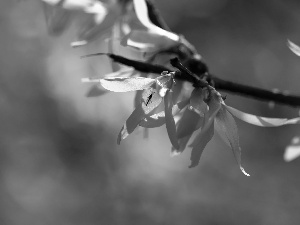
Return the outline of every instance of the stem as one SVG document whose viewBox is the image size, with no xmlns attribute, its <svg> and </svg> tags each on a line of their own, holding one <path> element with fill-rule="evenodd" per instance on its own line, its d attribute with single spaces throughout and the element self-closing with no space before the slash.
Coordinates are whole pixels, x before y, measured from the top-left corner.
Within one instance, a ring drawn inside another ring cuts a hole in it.
<svg viewBox="0 0 300 225">
<path fill-rule="evenodd" d="M 222 90 L 224 91 L 233 93 L 243 95 L 247 97 L 256 98 L 265 101 L 278 103 L 291 106 L 294 107 L 300 107 L 300 96 L 291 95 L 280 92 L 275 92 L 259 88 L 247 86 L 248 85 L 239 84 L 221 79 L 214 76 L 210 77 L 214 83 L 215 88 L 218 90 Z"/>
<path fill-rule="evenodd" d="M 170 62 L 173 67 L 177 68 L 183 73 L 184 73 L 189 76 L 192 77 L 194 85 L 195 84 L 197 85 L 195 86 L 203 87 L 207 87 L 209 84 L 205 81 L 201 79 L 184 66 L 182 65 L 178 58 L 174 58 L 170 60 Z"/>
</svg>

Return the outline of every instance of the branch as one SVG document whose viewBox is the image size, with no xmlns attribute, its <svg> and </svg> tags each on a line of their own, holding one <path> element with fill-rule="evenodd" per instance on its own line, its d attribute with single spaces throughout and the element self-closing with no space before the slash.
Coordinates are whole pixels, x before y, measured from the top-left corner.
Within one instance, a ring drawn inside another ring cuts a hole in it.
<svg viewBox="0 0 300 225">
<path fill-rule="evenodd" d="M 281 92 L 276 92 L 250 86 L 239 84 L 229 81 L 224 80 L 210 74 L 209 74 L 207 65 L 201 60 L 201 56 L 198 54 L 193 45 L 190 44 L 187 40 L 182 37 L 182 42 L 184 46 L 188 49 L 191 54 L 190 59 L 187 60 L 187 68 L 183 69 L 182 67 L 181 69 L 176 66 L 175 67 L 181 70 L 181 71 L 187 69 L 200 76 L 206 73 L 209 78 L 209 82 L 214 83 L 214 87 L 219 90 L 224 90 L 222 91 L 243 95 L 247 97 L 254 98 L 265 101 L 278 103 L 295 107 L 300 107 L 300 96 L 291 95 Z M 163 19 L 160 15 L 159 11 L 150 0 L 147 0 L 148 11 L 151 21 L 156 25 L 166 30 L 170 30 Z M 174 66 L 172 62 L 170 63 Z"/>
<path fill-rule="evenodd" d="M 278 103 L 291 106 L 294 107 L 300 107 L 300 96 L 291 95 L 281 92 L 276 92 L 263 89 L 235 83 L 234 82 L 228 81 L 218 78 L 214 76 L 211 76 L 211 80 L 212 79 L 214 83 L 214 87 L 218 90 L 222 90 L 228 92 L 244 95 L 244 96 L 259 99 L 265 101 Z"/>
</svg>

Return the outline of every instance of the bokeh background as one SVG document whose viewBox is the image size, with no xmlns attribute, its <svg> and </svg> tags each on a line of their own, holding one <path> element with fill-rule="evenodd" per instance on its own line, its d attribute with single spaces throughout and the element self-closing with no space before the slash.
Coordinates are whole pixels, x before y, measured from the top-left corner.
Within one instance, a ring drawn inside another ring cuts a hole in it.
<svg viewBox="0 0 300 225">
<path fill-rule="evenodd" d="M 286 164 L 283 159 L 284 150 L 294 136 L 300 135 L 299 126 L 289 126 L 278 128 L 260 128 L 238 121 L 244 166 L 251 177 L 244 176 L 240 171 L 229 148 L 216 135 L 205 150 L 199 166 L 188 170 L 190 150 L 186 150 L 180 157 L 170 158 L 170 145 L 165 128 L 150 130 L 149 139 L 144 139 L 142 130 L 137 130 L 119 146 L 115 142 L 120 128 L 133 109 L 133 95 L 112 93 L 96 98 L 84 97 L 89 86 L 80 82 L 79 78 L 108 73 L 110 69 L 107 59 L 103 58 L 80 60 L 81 55 L 105 50 L 105 33 L 85 48 L 71 49 L 69 43 L 75 39 L 77 26 L 83 20 L 81 15 L 74 15 L 74 22 L 63 35 L 54 37 L 48 34 L 41 2 L 37 0 L 1 0 L 0 5 L 0 205 L 0 225 L 83 225 L 182 224 L 192 225 L 205 224 L 213 225 L 240 224 L 287 225 L 298 224 L 300 220 L 300 180 L 299 176 L 300 158 Z M 300 69 L 300 59 L 287 48 L 286 42 L 288 38 L 300 45 L 300 2 L 296 0 L 279 0 L 275 1 L 261 0 L 187 0 L 183 1 L 161 0 L 156 4 L 172 30 L 182 34 L 193 43 L 205 59 L 213 73 L 225 79 L 268 89 L 278 88 L 299 95 Z M 290 118 L 298 115 L 297 109 L 265 103 L 243 97 L 227 94 L 227 104 L 242 110 L 259 115 Z"/>
</svg>

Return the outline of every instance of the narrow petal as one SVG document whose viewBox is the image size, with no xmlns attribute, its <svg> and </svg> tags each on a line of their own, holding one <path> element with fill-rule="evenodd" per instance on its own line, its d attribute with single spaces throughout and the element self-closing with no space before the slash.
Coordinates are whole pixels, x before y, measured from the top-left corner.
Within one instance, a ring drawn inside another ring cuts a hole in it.
<svg viewBox="0 0 300 225">
<path fill-rule="evenodd" d="M 175 41 L 179 41 L 179 36 L 171 32 L 165 30 L 153 24 L 150 20 L 148 14 L 147 4 L 146 4 L 145 0 L 133 0 L 134 8 L 137 16 L 139 20 L 144 26 L 150 30 L 159 34 L 162 36 L 166 36 L 167 37 L 171 40 Z"/>
<path fill-rule="evenodd" d="M 300 47 L 294 43 L 289 40 L 287 42 L 288 46 L 292 52 L 296 54 L 298 56 L 300 56 Z"/>
<path fill-rule="evenodd" d="M 208 106 L 207 105 L 204 101 L 204 96 L 205 98 L 206 92 L 201 88 L 195 88 L 192 93 L 191 96 L 190 105 L 190 109 L 194 111 L 200 115 L 200 116 L 204 117 L 204 116 L 208 110 Z"/>
<path fill-rule="evenodd" d="M 234 119 L 230 113 L 228 112 L 224 106 L 223 105 L 216 116 L 216 118 L 215 122 L 218 128 L 220 128 L 216 130 L 227 139 L 233 151 L 236 160 L 241 170 L 246 176 L 250 176 L 250 175 L 246 173 L 241 164 L 241 149 L 239 143 L 239 139 L 237 126 Z"/>
<path fill-rule="evenodd" d="M 291 142 L 291 144 L 286 147 L 284 154 L 284 160 L 287 162 L 289 162 L 299 157 L 300 155 L 300 137 L 294 137 Z"/>
<path fill-rule="evenodd" d="M 283 118 L 270 118 L 258 116 L 246 113 L 226 105 L 224 105 L 229 112 L 233 115 L 239 119 L 244 121 L 245 122 L 258 126 L 267 127 L 276 127 L 291 124 L 300 124 L 300 117 L 295 118 L 291 119 Z"/>
<path fill-rule="evenodd" d="M 124 92 L 141 90 L 149 88 L 153 84 L 155 83 L 155 79 L 150 78 L 146 78 L 140 77 L 134 78 L 114 77 L 116 78 L 112 78 L 100 79 L 100 82 L 103 87 L 108 90 L 116 92 Z"/>
<path fill-rule="evenodd" d="M 86 97 L 96 97 L 101 96 L 109 92 L 107 90 L 102 88 L 102 87 L 97 86 L 99 85 L 94 85 L 91 87 L 90 88 L 86 94 Z"/>
<path fill-rule="evenodd" d="M 167 92 L 164 98 L 165 107 L 166 125 L 168 135 L 173 147 L 176 149 L 179 149 L 179 145 L 178 143 L 176 131 L 176 127 L 173 115 L 172 114 L 172 109 L 173 105 L 172 100 L 172 92 L 168 91 Z"/>
<path fill-rule="evenodd" d="M 141 106 L 140 106 L 135 109 L 126 121 L 124 125 L 123 126 L 120 131 L 117 139 L 117 143 L 120 144 L 121 140 L 125 139 L 130 134 L 131 134 L 138 125 L 143 118 L 144 120 L 145 114 L 145 113 Z"/>
<path fill-rule="evenodd" d="M 49 34 L 58 36 L 59 35 L 60 35 L 67 29 L 70 24 L 72 17 L 71 13 L 68 11 L 64 9 L 59 6 L 55 6 L 57 1 L 45 1 L 44 0 L 43 4 L 45 18 Z M 47 5 L 50 4 L 54 6 Z M 44 3 L 44 2 L 48 2 L 46 3 Z"/>
<path fill-rule="evenodd" d="M 198 122 L 199 122 L 200 118 L 201 118 L 199 114 L 195 112 L 191 109 L 191 106 L 188 106 L 184 112 L 182 118 L 179 120 L 177 128 L 177 138 L 179 139 L 187 136 L 191 134 L 196 130 Z"/>
<path fill-rule="evenodd" d="M 152 128 L 159 127 L 165 124 L 166 122 L 165 117 L 165 113 L 166 112 L 162 111 L 160 112 L 159 112 L 150 116 L 147 116 L 142 122 L 141 120 L 140 126 L 147 128 Z M 183 101 L 182 101 L 174 105 L 172 109 L 172 115 L 174 116 L 182 110 L 188 103 L 188 99 Z"/>
<path fill-rule="evenodd" d="M 177 156 L 181 154 L 183 152 L 187 145 L 192 135 L 192 133 L 178 140 L 179 146 L 179 147 L 180 148 L 176 149 L 172 146 L 171 153 L 171 157 Z"/>
<path fill-rule="evenodd" d="M 214 123 L 211 123 L 209 127 L 206 129 L 201 130 L 199 134 L 195 137 L 195 141 L 194 141 L 190 159 L 191 161 L 191 165 L 188 167 L 190 168 L 194 167 L 198 165 L 203 151 L 207 144 L 212 138 L 214 134 Z"/>
<path fill-rule="evenodd" d="M 167 49 L 178 44 L 177 42 L 171 41 L 166 37 L 153 32 L 141 30 L 132 30 L 131 32 L 123 37 L 121 41 L 121 45 L 123 46 L 127 46 L 135 48 L 140 50 L 149 52 L 153 52 L 164 49 Z"/>
</svg>

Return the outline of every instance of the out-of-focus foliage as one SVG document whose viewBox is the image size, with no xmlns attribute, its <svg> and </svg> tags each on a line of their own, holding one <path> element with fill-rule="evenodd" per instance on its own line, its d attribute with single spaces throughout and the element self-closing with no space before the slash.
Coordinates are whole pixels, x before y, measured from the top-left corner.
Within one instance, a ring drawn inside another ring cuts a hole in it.
<svg viewBox="0 0 300 225">
<path fill-rule="evenodd" d="M 118 132 L 119 127 L 132 111 L 132 95 L 126 93 L 121 97 L 110 93 L 105 98 L 89 99 L 84 97 L 87 88 L 79 80 L 88 74 L 106 73 L 110 71 L 105 60 L 96 58 L 91 61 L 80 60 L 80 56 L 88 53 L 101 51 L 104 47 L 97 41 L 86 49 L 74 50 L 67 47 L 74 37 L 75 25 L 71 26 L 61 38 L 48 37 L 41 3 L 35 0 L 19 1 L 0 1 L 1 95 L 0 99 L 1 137 L 1 224 L 23 225 L 48 224 L 192 224 L 297 224 L 300 219 L 298 210 L 300 199 L 300 182 L 298 176 L 299 158 L 287 164 L 282 159 L 284 148 L 299 131 L 297 127 L 287 127 L 264 129 L 238 122 L 241 143 L 247 168 L 252 176 L 248 179 L 238 171 L 226 146 L 217 136 L 208 145 L 201 159 L 200 166 L 193 169 L 185 168 L 189 157 L 187 153 L 180 158 L 169 158 L 169 143 L 164 129 L 150 130 L 150 140 L 141 140 L 142 133 L 136 132 L 117 148 L 114 134 Z M 287 37 L 296 42 L 300 36 L 299 22 L 300 16 L 300 4 L 296 1 L 246 1 L 207 0 L 183 1 L 162 0 L 156 2 L 173 31 L 182 33 L 193 43 L 204 57 L 213 72 L 230 80 L 267 88 L 287 89 L 299 95 L 299 59 L 285 46 Z M 227 95 L 228 104 L 248 112 L 275 117 L 295 116 L 293 110 L 277 105 L 271 110 L 267 104 L 235 96 Z M 75 21 L 79 22 L 85 17 L 79 14 Z"/>
</svg>

